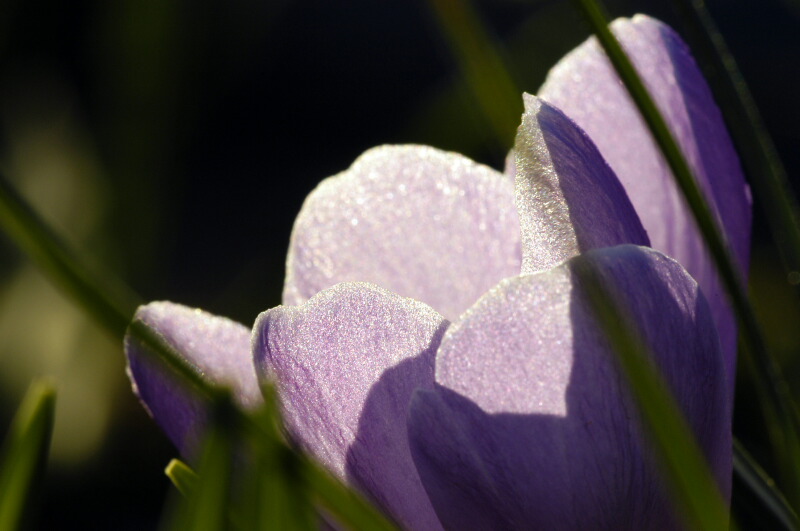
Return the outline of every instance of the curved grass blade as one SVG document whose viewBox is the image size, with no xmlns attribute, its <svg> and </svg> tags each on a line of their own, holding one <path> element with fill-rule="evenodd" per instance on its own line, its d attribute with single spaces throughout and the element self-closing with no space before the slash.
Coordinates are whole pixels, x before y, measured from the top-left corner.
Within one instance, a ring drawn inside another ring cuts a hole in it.
<svg viewBox="0 0 800 531">
<path fill-rule="evenodd" d="M 486 117 L 497 139 L 503 156 L 512 144 L 522 110 L 521 92 L 516 86 L 497 48 L 468 0 L 429 0 L 429 3 L 455 57 L 467 84 L 471 89 L 481 110 Z"/>
<path fill-rule="evenodd" d="M 665 478 L 678 507 L 677 513 L 685 518 L 686 529 L 727 530 L 729 517 L 727 506 L 719 491 L 704 457 L 692 433 L 671 393 L 658 371 L 652 364 L 646 348 L 630 324 L 632 320 L 617 301 L 615 294 L 605 286 L 603 280 L 592 267 L 579 263 L 573 268 L 587 294 L 593 312 L 606 335 L 641 414 L 646 431 L 650 436 L 656 456 L 660 459 Z"/>
<path fill-rule="evenodd" d="M 204 378 L 197 368 L 184 360 L 161 336 L 140 321 L 130 321 L 139 300 L 127 287 L 108 276 L 101 276 L 77 257 L 0 174 L 0 224 L 19 246 L 94 319 L 116 337 L 122 337 L 126 330 L 149 347 L 148 352 L 158 357 L 188 385 L 192 386 L 206 399 L 219 406 L 219 397 L 223 392 Z M 232 433 L 229 426 L 224 429 L 215 429 L 211 436 L 206 460 L 201 468 L 192 502 L 183 509 L 174 523 L 179 529 L 221 529 L 228 524 L 225 497 L 231 491 L 227 485 L 231 480 Z M 295 456 L 298 478 L 302 478 L 302 492 L 344 525 L 357 529 L 395 529 L 383 516 L 360 496 L 330 476 L 319 466 L 300 456 Z M 222 418 L 227 422 L 254 423 L 253 419 L 227 402 Z M 186 470 L 178 464 L 168 470 L 171 479 L 187 480 Z M 270 422 L 272 433 L 278 433 L 280 419 L 273 413 Z M 290 452 L 278 434 L 268 439 Z M 275 413 L 275 399 L 265 395 Z M 190 483 L 183 482 L 183 488 L 189 488 Z M 206 477 L 217 478 L 210 482 Z"/>
<path fill-rule="evenodd" d="M 786 530 L 793 530 L 800 529 L 800 519 L 788 503 L 783 495 L 776 487 L 774 482 L 754 459 L 739 441 L 734 438 L 734 469 L 735 473 L 756 497 L 778 520 Z"/>
<path fill-rule="evenodd" d="M 304 481 L 300 469 L 301 461 L 298 455 L 286 445 L 281 435 L 280 416 L 277 406 L 277 398 L 274 386 L 266 384 L 261 386 L 265 402 L 260 408 L 248 414 L 246 423 L 242 425 L 241 442 L 239 446 L 246 457 L 248 464 L 240 470 L 241 474 L 236 511 L 236 519 L 242 529 L 292 529 L 313 531 L 318 528 L 317 512 L 312 504 L 309 486 Z"/>
<path fill-rule="evenodd" d="M 228 394 L 223 394 L 217 396 L 213 402 L 212 422 L 205 436 L 196 482 L 190 495 L 180 503 L 175 520 L 170 528 L 175 530 L 208 531 L 222 531 L 230 528 L 231 486 L 233 478 L 234 450 L 236 437 L 238 414 Z"/>
<path fill-rule="evenodd" d="M 179 459 L 172 459 L 165 469 L 165 473 L 180 493 L 185 497 L 192 497 L 196 491 L 199 480 L 197 474 L 189 466 Z"/>
<path fill-rule="evenodd" d="M 289 529 L 313 531 L 319 527 L 317 513 L 312 504 L 310 490 L 300 469 L 303 465 L 300 457 L 286 446 L 272 444 L 257 450 L 255 462 L 250 468 L 243 482 L 244 487 L 241 497 L 243 503 L 241 514 L 247 517 L 242 520 L 248 523 L 242 529 Z"/>
<path fill-rule="evenodd" d="M 317 464 L 306 459 L 302 471 L 306 482 L 310 485 L 316 504 L 321 508 L 338 523 L 349 529 L 391 530 L 397 530 L 396 526 L 389 522 L 386 518 L 359 495 L 345 486 Z"/>
<path fill-rule="evenodd" d="M 166 473 L 186 498 L 171 529 L 190 529 L 202 519 L 208 522 L 221 522 L 233 529 L 315 529 L 319 527 L 319 514 L 324 513 L 346 529 L 396 529 L 384 516 L 359 495 L 329 475 L 325 470 L 287 446 L 280 433 L 280 420 L 274 386 L 264 386 L 265 403 L 259 410 L 247 413 L 236 410 L 230 402 L 222 410 L 222 421 L 213 427 L 198 475 L 180 460 L 172 459 Z M 240 465 L 222 474 L 225 453 Z M 218 527 L 201 527 L 210 530 Z"/>
<path fill-rule="evenodd" d="M 76 300 L 93 319 L 104 327 L 115 337 L 122 337 L 135 308 L 139 305 L 139 300 L 127 287 L 95 268 L 91 267 L 76 256 L 26 202 L 11 185 L 4 176 L 0 175 L 0 222 L 8 235 L 49 275 L 54 282 Z"/>
<path fill-rule="evenodd" d="M 143 351 L 164 361 L 167 367 L 179 376 L 184 384 L 192 387 L 202 398 L 209 400 L 218 395 L 222 390 L 216 387 L 204 377 L 201 371 L 181 356 L 161 335 L 141 321 L 133 320 L 128 326 L 128 332 L 132 335 L 146 347 Z"/>
<path fill-rule="evenodd" d="M 673 3 L 682 19 L 709 79 L 750 179 L 755 198 L 761 205 L 785 270 L 787 283 L 794 286 L 796 294 L 800 294 L 800 210 L 789 185 L 785 169 L 748 87 L 724 39 L 702 0 L 680 0 Z M 796 506 L 800 507 L 800 475 L 795 472 L 800 461 L 797 448 L 798 438 L 781 441 L 781 434 L 776 434 L 774 414 L 767 417 L 771 440 L 783 442 L 776 453 L 791 465 L 778 473 Z M 779 512 L 774 515 L 784 523 L 788 515 Z M 778 509 L 774 504 L 765 504 L 772 509 Z M 756 386 L 763 386 L 763 382 L 756 382 Z M 795 522 L 796 528 L 800 528 L 800 522 Z"/>
<path fill-rule="evenodd" d="M 281 489 L 277 496 L 303 496 L 303 500 L 296 500 L 278 510 L 285 514 L 284 518 L 304 528 L 312 523 L 303 516 L 301 509 L 306 503 L 315 508 L 315 513 L 324 515 L 324 519 L 336 522 L 335 528 L 352 529 L 389 530 L 397 529 L 386 517 L 359 494 L 343 484 L 318 464 L 289 448 L 283 439 L 281 432 L 282 423 L 276 388 L 272 385 L 266 384 L 261 388 L 264 399 L 264 405 L 254 416 L 257 439 L 263 444 L 267 441 L 273 441 L 275 448 L 272 455 L 273 463 L 265 463 L 286 480 L 281 484 L 275 484 L 270 477 L 264 484 L 265 489 Z"/>
<path fill-rule="evenodd" d="M 800 485 L 800 419 L 787 385 L 778 366 L 767 350 L 762 333 L 750 305 L 721 230 L 694 178 L 691 170 L 673 136 L 628 57 L 608 27 L 608 18 L 600 0 L 575 0 L 589 22 L 598 39 L 649 127 L 652 134 L 661 149 L 692 212 L 712 257 L 735 312 L 740 328 L 741 343 L 747 359 L 755 370 L 755 382 L 761 397 L 761 404 L 767 418 L 775 418 L 780 426 L 780 432 L 772 430 L 770 434 L 776 453 L 784 457 L 787 462 L 790 486 Z"/>
<path fill-rule="evenodd" d="M 49 382 L 39 381 L 32 384 L 18 410 L 6 439 L 0 463 L 0 531 L 12 531 L 18 529 L 31 503 L 31 493 L 35 492 L 44 470 L 48 454 L 53 425 L 56 395 L 55 390 Z"/>
<path fill-rule="evenodd" d="M 755 198 L 760 202 L 787 273 L 787 282 L 800 289 L 800 209 L 790 187 L 785 169 L 750 91 L 724 39 L 707 9 L 703 0 L 680 0 L 674 2 L 693 41 L 695 51 L 702 57 L 701 65 L 707 68 L 714 92 L 730 129 L 755 192 Z"/>
<path fill-rule="evenodd" d="M 131 332 L 149 346 L 154 354 L 162 358 L 169 367 L 208 397 L 215 392 L 192 365 L 186 362 L 159 336 L 141 323 L 129 323 L 140 300 L 127 286 L 81 260 L 28 204 L 11 185 L 4 176 L 0 174 L 0 224 L 20 248 L 24 250 L 43 271 L 98 323 L 116 338 L 121 338 L 130 325 Z"/>
</svg>

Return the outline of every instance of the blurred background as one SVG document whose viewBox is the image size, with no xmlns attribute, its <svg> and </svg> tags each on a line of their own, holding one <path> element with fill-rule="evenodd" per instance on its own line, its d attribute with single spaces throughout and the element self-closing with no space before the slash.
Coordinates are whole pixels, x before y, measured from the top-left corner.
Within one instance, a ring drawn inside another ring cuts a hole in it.
<svg viewBox="0 0 800 531">
<path fill-rule="evenodd" d="M 421 143 L 464 153 L 500 169 L 518 123 L 488 119 L 476 93 L 469 66 L 452 45 L 469 23 L 451 1 L 209 0 L 29 0 L 0 2 L 0 169 L 72 245 L 122 278 L 146 300 L 167 299 L 203 308 L 250 325 L 260 311 L 279 304 L 290 228 L 305 196 L 322 179 L 345 169 L 363 150 L 382 143 Z M 108 337 L 46 281 L 4 236 L 0 236 L 0 429 L 4 431 L 31 378 L 52 374 L 59 388 L 56 425 L 39 526 L 43 529 L 155 529 L 170 485 L 162 469 L 176 453 L 135 400 L 124 372 L 121 339 Z M 800 4 L 795 0 L 715 0 L 707 3 L 751 88 L 791 176 L 800 176 L 800 105 Z M 511 77 L 497 81 L 498 116 L 519 116 L 522 106 L 518 91 L 536 92 L 550 66 L 590 34 L 569 1 L 476 0 L 471 4 L 499 53 L 487 60 L 504 63 Z M 800 310 L 779 263 L 760 212 L 756 209 L 751 290 L 769 337 L 796 392 L 800 387 Z M 751 388 L 745 375 L 738 383 L 736 433 L 769 468 L 771 464 Z M 608 2 L 614 17 L 642 12 L 661 18 L 685 34 L 669 0 Z"/>
</svg>

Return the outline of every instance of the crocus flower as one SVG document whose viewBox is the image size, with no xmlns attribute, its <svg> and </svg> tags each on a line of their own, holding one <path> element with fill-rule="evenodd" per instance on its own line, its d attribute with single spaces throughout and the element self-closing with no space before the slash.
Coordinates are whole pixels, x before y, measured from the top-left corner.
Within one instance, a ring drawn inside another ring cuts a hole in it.
<svg viewBox="0 0 800 531">
<path fill-rule="evenodd" d="M 323 182 L 307 199 L 295 223 L 288 256 L 283 305 L 262 313 L 251 330 L 226 319 L 167 302 L 144 305 L 135 316 L 156 330 L 214 383 L 229 384 L 243 408 L 259 404 L 258 379 L 276 381 L 289 438 L 340 477 L 357 487 L 403 527 L 413 529 L 630 529 L 671 528 L 681 526 L 649 449 L 632 400 L 604 336 L 592 314 L 577 268 L 590 268 L 624 304 L 691 426 L 724 496 L 729 497 L 731 474 L 731 403 L 735 358 L 735 326 L 700 236 L 650 135 L 598 44 L 591 38 L 554 67 L 538 97 L 525 95 L 525 110 L 510 164 L 502 174 L 456 154 L 419 146 L 384 146 L 366 152 L 348 170 Z M 719 110 L 687 49 L 671 29 L 650 18 L 639 16 L 611 25 L 671 126 L 724 228 L 744 276 L 749 248 L 750 199 Z M 204 407 L 129 336 L 125 344 L 136 393 L 181 452 L 190 453 L 204 418 Z"/>
</svg>

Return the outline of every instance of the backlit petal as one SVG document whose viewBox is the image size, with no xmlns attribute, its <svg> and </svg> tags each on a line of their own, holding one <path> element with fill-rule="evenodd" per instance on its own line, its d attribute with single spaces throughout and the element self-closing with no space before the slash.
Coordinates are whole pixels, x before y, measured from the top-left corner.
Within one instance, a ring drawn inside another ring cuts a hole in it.
<svg viewBox="0 0 800 531">
<path fill-rule="evenodd" d="M 416 529 L 436 529 L 440 527 L 409 454 L 406 421 L 408 403 L 415 388 L 431 388 L 433 383 L 434 355 L 448 322 L 424 303 L 398 296 L 374 285 L 362 283 L 344 283 L 321 292 L 299 307 L 281 306 L 263 313 L 255 324 L 253 346 L 259 378 L 276 379 L 288 431 L 295 441 L 339 477 L 355 484 L 405 527 Z"/>
<path fill-rule="evenodd" d="M 236 402 L 247 409 L 261 404 L 262 399 L 257 383 L 250 347 L 250 330 L 239 323 L 198 310 L 168 302 L 153 302 L 138 309 L 133 320 L 143 322 L 164 338 L 187 361 L 198 369 L 211 384 L 230 386 Z M 202 401 L 164 365 L 162 361 L 144 347 L 142 343 L 129 333 L 125 338 L 125 349 L 128 361 L 128 370 L 135 392 L 150 413 L 172 441 L 184 454 L 191 452 L 205 420 L 206 409 Z"/>
<path fill-rule="evenodd" d="M 736 350 L 736 330 L 734 320 L 710 259 L 691 215 L 665 161 L 628 94 L 596 41 L 593 37 L 562 59 L 551 71 L 539 95 L 560 108 L 589 134 L 624 186 L 649 235 L 653 247 L 678 260 L 699 283 L 710 304 L 719 332 L 732 390 Z M 738 159 L 718 108 L 705 81 L 685 44 L 669 27 L 647 16 L 637 15 L 632 20 L 618 19 L 610 26 L 633 62 L 680 145 L 722 225 L 744 278 L 748 271 L 751 215 L 751 199 Z"/>
<path fill-rule="evenodd" d="M 284 304 L 299 305 L 321 290 L 343 281 L 361 281 L 373 283 L 399 294 L 425 302 L 448 318 L 455 318 L 483 293 L 503 278 L 520 274 L 519 224 L 514 201 L 513 182 L 502 174 L 459 155 L 421 146 L 382 146 L 366 152 L 346 171 L 321 183 L 307 199 L 295 223 L 287 261 L 287 275 L 284 291 Z"/>
<path fill-rule="evenodd" d="M 623 188 L 588 136 L 560 111 L 534 96 L 524 94 L 525 110 L 516 139 L 515 150 L 516 202 L 519 214 L 522 233 L 523 274 L 549 269 L 570 258 L 588 250 L 626 244 L 649 245 L 649 240 Z"/>
<path fill-rule="evenodd" d="M 505 280 L 448 329 L 437 356 L 435 390 L 416 392 L 410 411 L 409 430 L 413 458 L 442 523 L 448 528 L 585 529 L 662 529 L 674 527 L 673 512 L 643 438 L 634 405 L 603 334 L 597 326 L 583 289 L 571 269 L 577 265 L 592 267 L 626 307 L 687 418 L 725 495 L 729 497 L 731 476 L 731 417 L 722 358 L 707 306 L 693 279 L 674 261 L 648 248 L 622 246 L 588 252 L 550 271 Z"/>
</svg>

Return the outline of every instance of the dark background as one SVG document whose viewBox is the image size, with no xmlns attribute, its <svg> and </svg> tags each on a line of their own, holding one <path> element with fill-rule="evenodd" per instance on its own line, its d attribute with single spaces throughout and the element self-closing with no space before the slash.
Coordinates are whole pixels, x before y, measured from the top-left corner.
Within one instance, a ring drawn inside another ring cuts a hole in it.
<svg viewBox="0 0 800 531">
<path fill-rule="evenodd" d="M 472 96 L 430 4 L 424 0 L 351 1 L 230 0 L 114 0 L 79 1 L 31 0 L 0 2 L 0 168 L 74 246 L 127 281 L 145 300 L 166 299 L 202 308 L 250 324 L 259 312 L 280 303 L 285 254 L 293 220 L 306 194 L 322 179 L 345 169 L 363 150 L 382 143 L 423 143 L 463 153 L 499 168 L 514 131 L 498 139 Z M 107 338 L 50 288 L 6 239 L 0 240 L 0 408 L 4 427 L 31 377 L 52 373 L 61 389 L 54 447 L 38 524 L 44 529 L 148 529 L 156 526 L 169 485 L 161 470 L 175 453 L 129 392 L 119 338 Z M 799 175 L 800 7 L 791 0 L 707 2 L 747 80 L 791 177 Z M 473 4 L 499 49 L 519 90 L 535 93 L 550 66 L 590 33 L 568 1 L 482 0 Z M 800 314 L 776 259 L 760 212 L 756 212 L 752 289 L 771 341 L 796 388 Z M 736 433 L 759 454 L 765 443 L 747 379 L 742 379 L 737 398 Z M 669 1 L 616 1 L 609 5 L 615 16 L 645 12 L 682 29 Z"/>
</svg>

